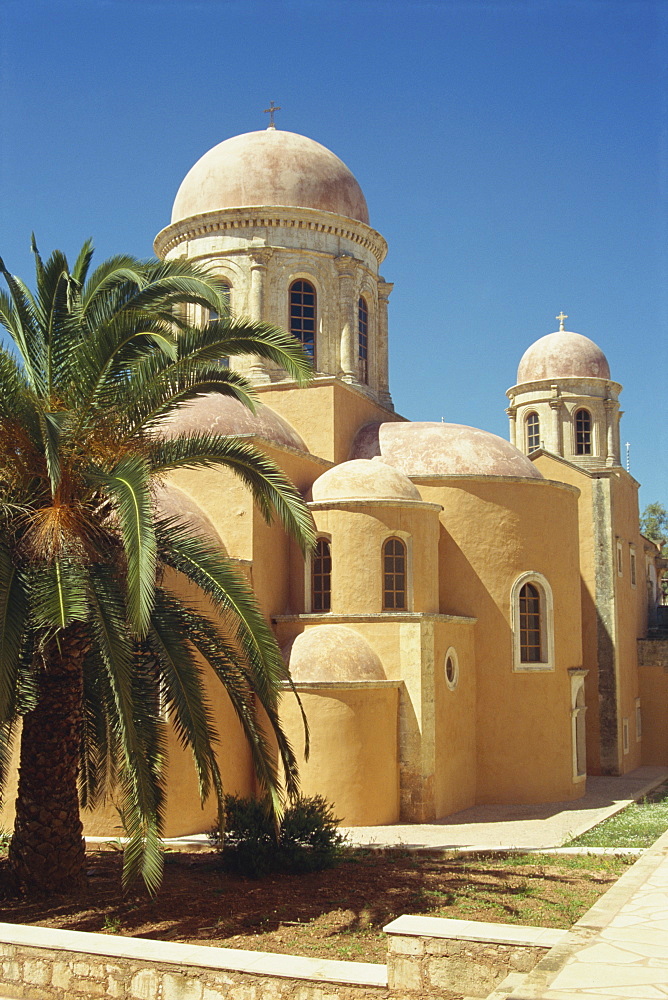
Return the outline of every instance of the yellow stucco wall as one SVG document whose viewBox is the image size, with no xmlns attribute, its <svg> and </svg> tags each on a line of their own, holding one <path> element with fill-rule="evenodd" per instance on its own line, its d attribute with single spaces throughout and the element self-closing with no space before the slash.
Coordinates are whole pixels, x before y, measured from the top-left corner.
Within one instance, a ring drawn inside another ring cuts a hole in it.
<svg viewBox="0 0 668 1000">
<path fill-rule="evenodd" d="M 579 574 L 577 544 L 577 491 L 541 480 L 501 480 L 486 476 L 436 481 L 413 479 L 425 499 L 442 504 L 440 551 L 441 607 L 444 612 L 476 616 L 475 651 L 477 666 L 477 801 L 482 802 L 534 802 L 575 798 L 584 793 L 583 783 L 573 781 L 569 668 L 581 665 Z M 553 591 L 555 668 L 548 671 L 514 672 L 510 593 L 516 578 L 527 570 L 543 574 Z"/>
<path fill-rule="evenodd" d="M 409 566 L 409 590 L 406 610 L 438 612 L 438 511 L 421 503 L 387 504 L 368 502 L 312 506 L 318 532 L 330 536 L 332 551 L 332 613 L 365 614 L 381 612 L 383 599 L 382 547 L 387 537 L 398 536 L 406 543 Z"/>
<path fill-rule="evenodd" d="M 346 383 L 331 380 L 316 380 L 311 386 L 298 392 L 288 387 L 273 386 L 257 387 L 261 400 L 286 419 L 299 434 L 313 454 L 338 464 L 347 460 L 352 442 L 358 430 L 367 423 L 400 420 L 405 419 L 382 407 L 364 395 L 363 391 L 353 388 Z"/>
<path fill-rule="evenodd" d="M 334 812 L 344 825 L 378 825 L 396 822 L 399 817 L 399 780 L 397 734 L 398 686 L 371 682 L 362 682 L 356 685 L 298 684 L 297 688 L 308 719 L 311 736 L 311 750 L 309 760 L 298 750 L 302 793 L 306 795 L 323 794 L 332 804 Z M 294 747 L 301 748 L 303 742 L 301 717 L 295 698 L 288 694 L 282 700 L 281 719 Z"/>
</svg>

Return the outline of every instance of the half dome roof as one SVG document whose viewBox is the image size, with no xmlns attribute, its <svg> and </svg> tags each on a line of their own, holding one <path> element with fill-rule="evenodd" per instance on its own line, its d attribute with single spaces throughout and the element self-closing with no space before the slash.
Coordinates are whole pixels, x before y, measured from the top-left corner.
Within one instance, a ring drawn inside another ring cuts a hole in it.
<svg viewBox="0 0 668 1000">
<path fill-rule="evenodd" d="M 508 441 L 487 431 L 460 424 L 428 422 L 390 422 L 367 425 L 360 430 L 351 450 L 351 456 L 358 458 L 380 455 L 382 460 L 408 476 L 458 476 L 481 475 L 521 478 L 542 479 L 542 475 L 530 460 Z"/>
<path fill-rule="evenodd" d="M 610 370 L 608 362 L 602 350 L 590 339 L 580 334 L 563 330 L 546 335 L 538 340 L 528 348 L 520 361 L 517 374 L 517 384 L 521 383 L 559 378 L 576 377 L 610 379 Z"/>
<path fill-rule="evenodd" d="M 254 403 L 255 413 L 237 399 L 217 393 L 210 393 L 197 397 L 180 406 L 178 410 L 162 421 L 161 432 L 166 437 L 204 431 L 216 434 L 245 437 L 257 437 L 275 444 L 308 453 L 308 448 L 296 430 L 282 417 L 269 407 L 258 401 Z"/>
<path fill-rule="evenodd" d="M 180 185 L 173 206 L 172 223 L 197 215 L 231 208 L 254 207 L 298 207 L 334 213 L 368 224 L 369 219 L 366 201 L 360 186 L 349 168 L 330 150 L 313 140 L 295 133 L 269 128 L 232 137 L 213 147 L 194 164 Z"/>
<path fill-rule="evenodd" d="M 421 501 L 421 495 L 417 489 L 404 474 L 377 458 L 371 460 L 363 459 L 348 461 L 333 467 L 325 472 L 313 483 L 312 490 L 313 501 L 320 502 L 356 499 Z"/>
</svg>

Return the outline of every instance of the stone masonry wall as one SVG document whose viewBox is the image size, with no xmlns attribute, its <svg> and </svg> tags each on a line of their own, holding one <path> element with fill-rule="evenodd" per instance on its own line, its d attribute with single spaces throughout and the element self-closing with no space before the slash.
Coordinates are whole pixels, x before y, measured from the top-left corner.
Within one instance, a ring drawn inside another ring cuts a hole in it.
<svg viewBox="0 0 668 1000">
<path fill-rule="evenodd" d="M 463 992 L 468 997 L 486 997 L 511 972 L 529 973 L 549 948 L 533 947 L 496 943 L 411 936 L 392 935 L 389 942 L 388 961 L 388 983 L 395 997 L 403 990 L 422 996 L 446 991 Z"/>
<path fill-rule="evenodd" d="M 389 997 L 400 1000 L 396 993 L 380 988 L 309 982 L 193 966 L 178 966 L 137 959 L 118 958 L 10 944 L 0 944 L 0 996 L 20 1000 L 89 1000 L 96 997 L 136 1000 L 260 1000 L 385 1000 Z"/>
</svg>

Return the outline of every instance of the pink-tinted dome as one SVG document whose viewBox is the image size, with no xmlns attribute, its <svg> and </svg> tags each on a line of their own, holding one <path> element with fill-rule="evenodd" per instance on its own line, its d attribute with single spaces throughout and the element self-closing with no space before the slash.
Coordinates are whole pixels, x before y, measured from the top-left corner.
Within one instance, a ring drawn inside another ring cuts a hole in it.
<svg viewBox="0 0 668 1000">
<path fill-rule="evenodd" d="M 308 452 L 308 448 L 300 436 L 288 422 L 269 407 L 259 402 L 255 402 L 255 414 L 237 399 L 217 393 L 209 393 L 183 404 L 177 411 L 162 422 L 161 431 L 166 436 L 203 431 L 224 435 L 260 438 L 280 446 Z"/>
<path fill-rule="evenodd" d="M 422 496 L 406 475 L 377 458 L 371 461 L 362 459 L 349 461 L 335 466 L 325 472 L 312 485 L 312 497 L 315 502 L 335 501 L 342 499 L 382 499 L 420 501 Z"/>
<path fill-rule="evenodd" d="M 375 425 L 367 425 L 360 430 L 351 450 L 351 457 L 368 458 L 379 454 L 385 462 L 409 476 L 439 475 L 446 476 L 481 475 L 542 479 L 542 475 L 530 460 L 508 441 L 487 431 L 459 424 L 422 422 L 389 422 Z"/>
<path fill-rule="evenodd" d="M 559 331 L 543 337 L 530 346 L 523 356 L 519 364 L 517 375 L 517 384 L 547 379 L 570 377 L 576 377 L 610 379 L 610 370 L 606 357 L 599 347 L 589 338 L 574 332 Z"/>
<path fill-rule="evenodd" d="M 334 153 L 312 139 L 290 132 L 270 128 L 229 138 L 211 149 L 196 162 L 184 179 L 177 193 L 172 212 L 172 223 L 200 214 L 231 208 L 269 206 L 300 207 L 334 213 L 369 224 L 368 209 L 361 188 L 350 170 Z"/>
<path fill-rule="evenodd" d="M 352 629 L 341 625 L 334 624 L 315 627 L 300 634 L 283 648 L 282 655 L 289 669 L 294 682 L 335 682 L 384 680 L 386 676 L 381 660 L 363 636 Z"/>
</svg>

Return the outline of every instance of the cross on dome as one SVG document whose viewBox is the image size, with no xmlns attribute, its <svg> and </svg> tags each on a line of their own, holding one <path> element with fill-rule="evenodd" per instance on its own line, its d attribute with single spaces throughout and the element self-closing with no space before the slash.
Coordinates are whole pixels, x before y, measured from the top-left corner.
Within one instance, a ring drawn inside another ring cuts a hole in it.
<svg viewBox="0 0 668 1000">
<path fill-rule="evenodd" d="M 564 321 L 569 316 L 563 313 L 563 309 L 557 317 L 554 317 L 559 320 L 560 324 L 559 328 L 560 332 L 565 331 Z"/>
<path fill-rule="evenodd" d="M 264 113 L 270 113 L 270 123 L 268 129 L 275 129 L 276 127 L 274 121 L 274 112 L 278 111 L 283 109 L 279 106 L 275 106 L 272 99 L 270 102 L 270 108 L 264 109 Z"/>
</svg>

